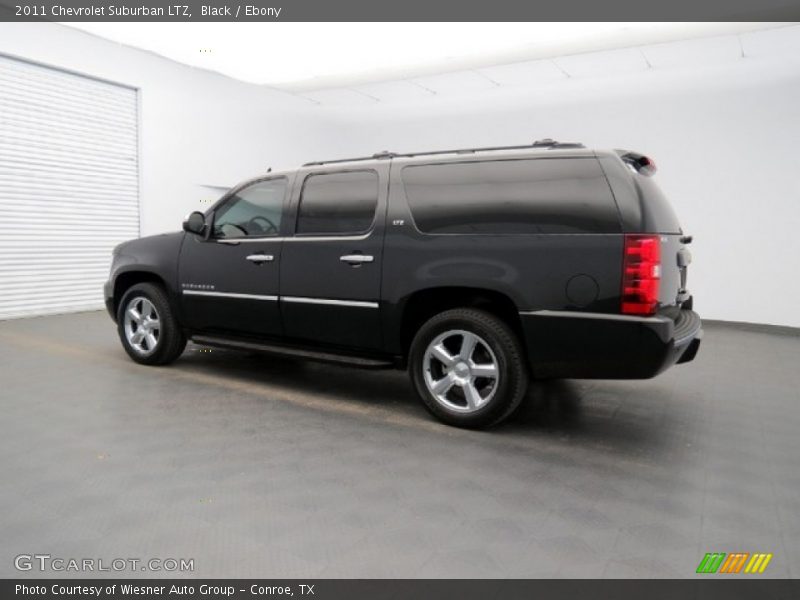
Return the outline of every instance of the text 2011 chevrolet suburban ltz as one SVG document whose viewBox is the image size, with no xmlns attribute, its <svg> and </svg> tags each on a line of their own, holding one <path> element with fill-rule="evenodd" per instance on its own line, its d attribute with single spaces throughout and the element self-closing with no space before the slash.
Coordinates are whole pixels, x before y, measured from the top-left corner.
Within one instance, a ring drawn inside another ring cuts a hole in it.
<svg viewBox="0 0 800 600">
<path fill-rule="evenodd" d="M 671 207 L 652 179 L 656 167 L 651 159 L 633 152 L 588 150 L 581 145 L 542 141 L 529 146 L 401 154 L 381 153 L 368 158 L 304 164 L 301 169 L 259 176 L 232 189 L 206 212 L 188 215 L 182 232 L 148 237 L 117 246 L 104 296 L 125 350 L 136 362 L 158 366 L 176 360 L 189 340 L 205 345 L 278 353 L 359 366 L 408 368 L 415 389 L 430 412 L 446 423 L 467 427 L 487 427 L 507 417 L 522 401 L 530 378 L 649 378 L 675 364 L 693 360 L 703 332 L 686 285 L 690 238 L 684 235 Z"/>
</svg>

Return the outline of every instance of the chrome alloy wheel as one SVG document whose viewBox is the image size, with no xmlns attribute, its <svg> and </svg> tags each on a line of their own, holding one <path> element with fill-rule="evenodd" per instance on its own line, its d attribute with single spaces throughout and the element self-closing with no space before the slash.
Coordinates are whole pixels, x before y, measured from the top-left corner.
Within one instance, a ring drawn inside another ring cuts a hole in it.
<svg viewBox="0 0 800 600">
<path fill-rule="evenodd" d="M 138 296 L 131 299 L 127 304 L 124 315 L 124 329 L 127 342 L 136 353 L 147 357 L 154 352 L 160 339 L 160 325 L 159 316 L 152 302 L 143 296 Z"/>
<path fill-rule="evenodd" d="M 435 399 L 447 409 L 464 413 L 472 413 L 484 407 L 495 395 L 499 381 L 499 365 L 494 353 L 486 342 L 476 334 L 462 330 L 450 330 L 439 335 L 431 341 L 426 350 L 423 361 L 424 379 L 428 390 Z"/>
</svg>

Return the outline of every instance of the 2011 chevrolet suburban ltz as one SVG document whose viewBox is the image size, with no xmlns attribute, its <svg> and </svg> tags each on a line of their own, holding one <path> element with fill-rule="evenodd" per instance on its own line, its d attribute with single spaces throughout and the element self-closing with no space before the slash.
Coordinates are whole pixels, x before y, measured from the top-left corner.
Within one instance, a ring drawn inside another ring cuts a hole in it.
<svg viewBox="0 0 800 600">
<path fill-rule="evenodd" d="M 676 363 L 691 362 L 698 350 L 703 331 L 685 284 L 691 238 L 684 235 L 670 205 L 652 179 L 656 167 L 649 157 L 626 151 L 592 151 L 580 145 L 543 140 L 532 145 L 404 154 L 382 153 L 368 158 L 310 163 L 297 170 L 263 175 L 233 188 L 205 213 L 190 213 L 181 232 L 133 240 L 116 247 L 104 297 L 126 352 L 138 363 L 160 365 L 176 360 L 189 340 L 203 345 L 285 354 L 370 368 L 408 368 L 415 389 L 430 412 L 443 421 L 462 427 L 485 427 L 505 419 L 522 401 L 530 378 L 650 378 Z"/>
</svg>

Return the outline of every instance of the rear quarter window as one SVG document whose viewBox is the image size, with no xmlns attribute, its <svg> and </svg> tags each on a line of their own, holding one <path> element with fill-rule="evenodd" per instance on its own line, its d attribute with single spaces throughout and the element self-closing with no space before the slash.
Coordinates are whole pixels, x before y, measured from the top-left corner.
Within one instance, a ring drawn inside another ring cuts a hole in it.
<svg viewBox="0 0 800 600">
<path fill-rule="evenodd" d="M 409 165 L 402 170 L 402 180 L 415 224 L 421 232 L 434 234 L 518 234 L 541 233 L 615 233 L 621 231 L 617 209 L 607 181 L 596 159 L 588 158 L 551 158 Z"/>
</svg>

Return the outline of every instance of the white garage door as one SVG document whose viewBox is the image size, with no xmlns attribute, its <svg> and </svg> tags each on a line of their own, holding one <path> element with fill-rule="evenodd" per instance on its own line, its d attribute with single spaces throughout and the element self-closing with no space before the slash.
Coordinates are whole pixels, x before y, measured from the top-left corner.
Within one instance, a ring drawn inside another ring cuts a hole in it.
<svg viewBox="0 0 800 600">
<path fill-rule="evenodd" d="M 137 135 L 137 90 L 0 56 L 0 319 L 94 309 L 103 306 L 102 285 L 107 276 L 112 248 L 118 243 L 139 235 Z"/>
</svg>

